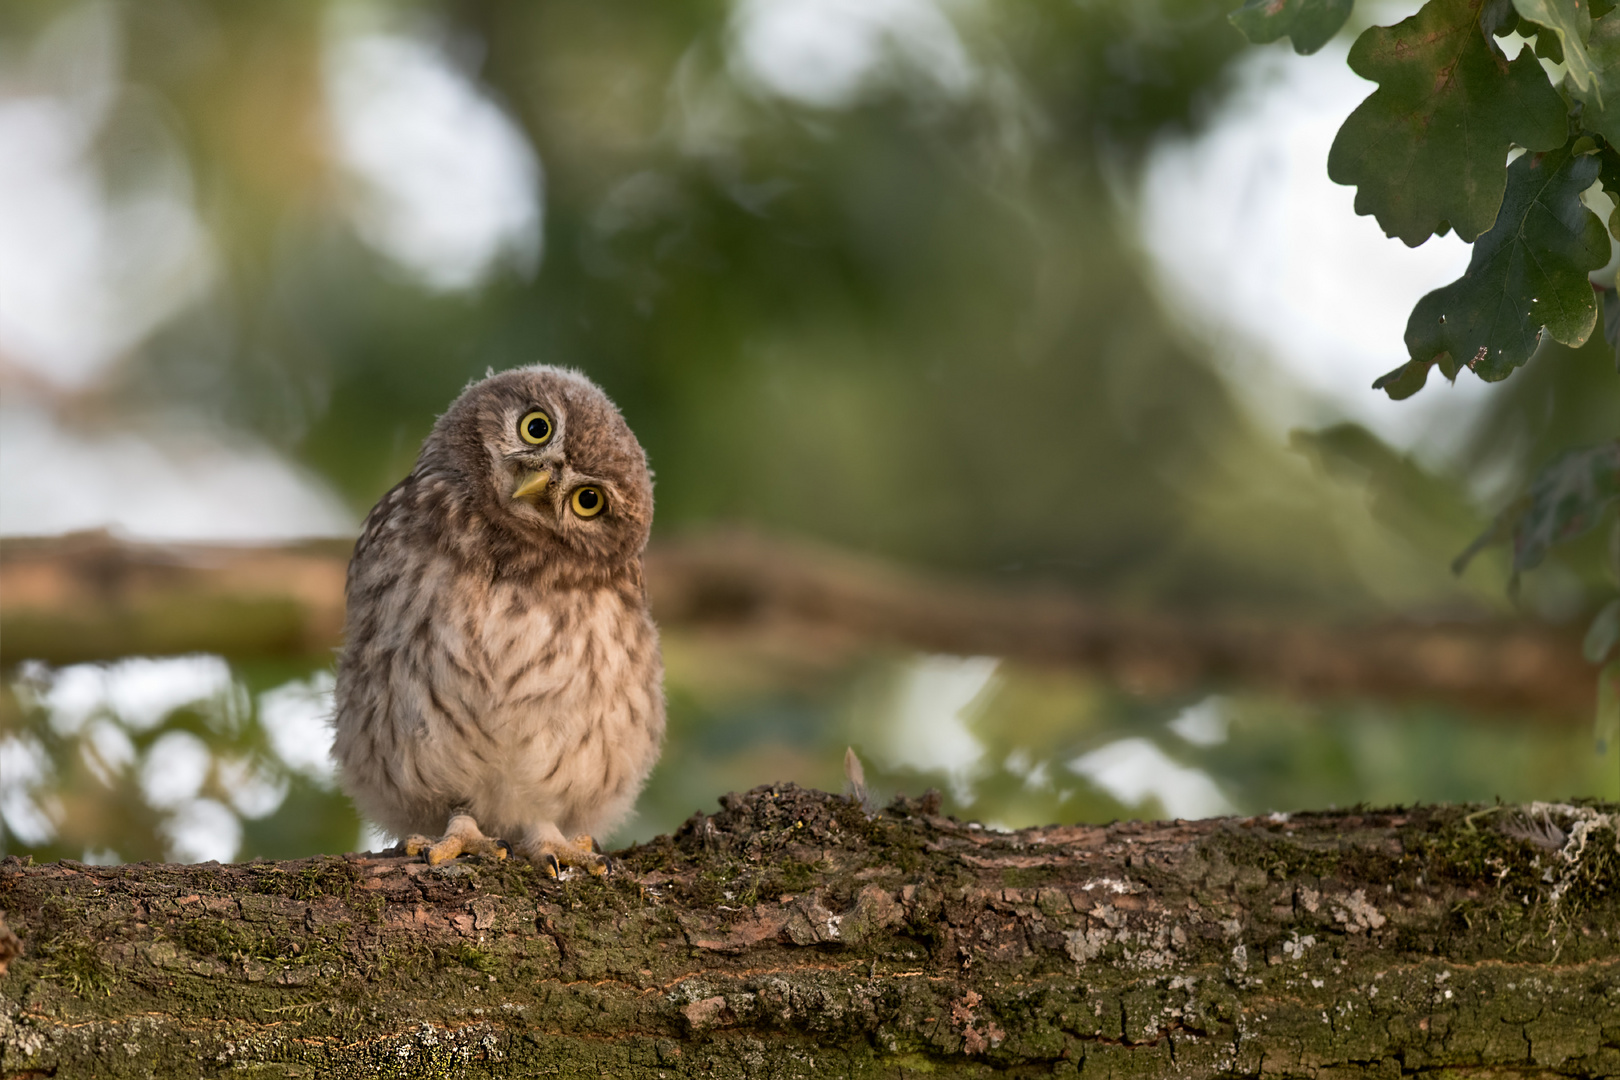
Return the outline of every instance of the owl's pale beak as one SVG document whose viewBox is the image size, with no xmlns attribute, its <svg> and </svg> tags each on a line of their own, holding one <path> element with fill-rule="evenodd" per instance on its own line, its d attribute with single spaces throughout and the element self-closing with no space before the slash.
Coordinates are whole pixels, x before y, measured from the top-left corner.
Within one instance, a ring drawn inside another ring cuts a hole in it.
<svg viewBox="0 0 1620 1080">
<path fill-rule="evenodd" d="M 511 496 L 514 500 L 527 498 L 538 495 L 544 491 L 552 478 L 550 471 L 540 470 L 529 472 L 523 476 Z"/>
</svg>

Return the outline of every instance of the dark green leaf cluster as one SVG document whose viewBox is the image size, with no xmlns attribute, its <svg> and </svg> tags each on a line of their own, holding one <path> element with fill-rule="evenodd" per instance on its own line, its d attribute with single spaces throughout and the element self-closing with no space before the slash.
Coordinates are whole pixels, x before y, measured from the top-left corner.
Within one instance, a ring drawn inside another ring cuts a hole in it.
<svg viewBox="0 0 1620 1080">
<path fill-rule="evenodd" d="M 1357 187 L 1356 212 L 1374 216 L 1387 234 L 1413 246 L 1451 230 L 1475 247 L 1464 276 L 1422 298 L 1410 316 L 1405 337 L 1411 359 L 1373 384 L 1398 400 L 1420 391 L 1434 365 L 1452 380 L 1464 366 L 1486 381 L 1499 381 L 1527 362 L 1547 339 L 1578 347 L 1593 334 L 1602 308 L 1606 337 L 1620 349 L 1620 299 L 1613 280 L 1591 276 L 1610 262 L 1609 233 L 1581 197 L 1598 184 L 1613 197 L 1620 193 L 1620 18 L 1606 0 L 1430 0 L 1415 15 L 1393 26 L 1368 28 L 1348 54 L 1350 68 L 1379 87 L 1345 120 L 1329 153 L 1328 172 L 1333 181 Z M 1351 0 L 1251 0 L 1231 16 L 1234 24 L 1256 43 L 1290 36 L 1297 52 L 1312 53 L 1340 29 L 1350 14 Z M 1512 33 L 1534 43 L 1509 61 L 1502 44 Z M 1563 81 L 1554 85 L 1539 57 L 1564 67 Z"/>
<path fill-rule="evenodd" d="M 1575 538 L 1597 526 L 1608 507 L 1620 501 L 1620 439 L 1594 446 L 1570 451 L 1553 460 L 1537 474 L 1526 493 L 1499 514 L 1492 528 L 1476 539 L 1453 566 L 1459 573 L 1479 550 L 1497 541 L 1511 541 L 1515 574 L 1539 565 L 1552 545 Z"/>
<path fill-rule="evenodd" d="M 1289 36 L 1297 53 L 1307 55 L 1316 52 L 1340 30 L 1352 11 L 1354 0 L 1247 0 L 1243 7 L 1234 12 L 1229 18 L 1254 43 L 1267 43 Z"/>
<path fill-rule="evenodd" d="M 1554 459 L 1538 472 L 1525 492 L 1498 515 L 1491 527 L 1475 539 L 1452 565 L 1459 574 L 1477 552 L 1494 543 L 1509 542 L 1513 554 L 1511 588 L 1516 587 L 1520 572 L 1539 566 L 1551 546 L 1570 541 L 1596 528 L 1612 507 L 1620 503 L 1620 438 L 1597 445 L 1571 450 Z M 1600 754 L 1604 753 L 1620 731 L 1620 661 L 1607 662 L 1616 645 L 1620 643 L 1620 598 L 1612 598 L 1595 616 L 1586 633 L 1582 652 L 1592 664 L 1607 664 L 1599 676 L 1596 742 Z M 1620 522 L 1610 531 L 1609 568 L 1614 581 L 1620 584 Z"/>
</svg>

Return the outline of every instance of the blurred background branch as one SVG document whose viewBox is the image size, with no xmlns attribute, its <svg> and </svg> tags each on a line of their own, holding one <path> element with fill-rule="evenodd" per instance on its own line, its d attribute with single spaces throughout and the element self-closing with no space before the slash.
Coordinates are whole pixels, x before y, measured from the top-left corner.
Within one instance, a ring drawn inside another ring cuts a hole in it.
<svg viewBox="0 0 1620 1080">
<path fill-rule="evenodd" d="M 1146 611 L 1098 605 L 1059 589 L 1005 589 L 928 577 L 867 557 L 749 532 L 724 531 L 662 541 L 647 556 L 647 581 L 657 619 L 666 627 L 795 637 L 859 649 L 878 645 L 957 655 L 990 655 L 1030 664 L 1076 667 L 1145 693 L 1168 695 L 1254 686 L 1302 697 L 1428 698 L 1481 710 L 1528 711 L 1554 720 L 1588 722 L 1595 700 L 1594 684 L 1573 633 L 1524 620 L 1400 621 L 1354 624 Z M 328 540 L 265 547 L 134 543 L 97 533 L 54 538 L 12 538 L 0 545 L 0 664 L 33 657 L 55 663 L 206 651 L 232 656 L 327 653 L 340 643 L 348 543 Z"/>
</svg>

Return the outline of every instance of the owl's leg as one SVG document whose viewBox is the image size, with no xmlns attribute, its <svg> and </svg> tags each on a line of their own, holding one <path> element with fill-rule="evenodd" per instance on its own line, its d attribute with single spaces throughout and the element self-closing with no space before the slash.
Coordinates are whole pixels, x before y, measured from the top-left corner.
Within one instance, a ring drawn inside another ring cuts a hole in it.
<svg viewBox="0 0 1620 1080">
<path fill-rule="evenodd" d="M 593 839 L 586 834 L 569 841 L 554 823 L 547 822 L 531 828 L 520 850 L 533 861 L 540 865 L 553 877 L 557 876 L 561 867 L 579 866 L 596 875 L 605 875 L 612 868 L 612 860 L 600 853 Z"/>
<path fill-rule="evenodd" d="M 437 839 L 416 835 L 406 838 L 405 848 L 408 855 L 425 854 L 427 863 L 436 866 L 453 859 L 462 854 L 486 855 L 499 859 L 507 858 L 508 846 L 505 841 L 485 836 L 472 816 L 462 809 L 452 814 L 444 835 Z"/>
</svg>

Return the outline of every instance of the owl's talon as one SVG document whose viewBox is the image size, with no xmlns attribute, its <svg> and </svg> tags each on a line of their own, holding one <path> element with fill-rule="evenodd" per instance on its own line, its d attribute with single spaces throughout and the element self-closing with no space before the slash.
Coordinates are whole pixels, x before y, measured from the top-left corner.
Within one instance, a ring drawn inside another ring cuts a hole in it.
<svg viewBox="0 0 1620 1080">
<path fill-rule="evenodd" d="M 617 866 L 616 860 L 606 856 L 593 836 L 583 833 L 574 837 L 572 841 L 573 846 L 596 857 L 583 863 L 592 875 L 604 876 L 614 871 Z"/>
<path fill-rule="evenodd" d="M 533 841 L 528 845 L 527 852 L 532 859 L 543 866 L 551 876 L 557 876 L 563 867 L 579 867 L 596 876 L 606 875 L 614 868 L 614 861 L 599 852 L 590 836 L 582 835 L 571 841 Z"/>
<path fill-rule="evenodd" d="M 411 835 L 405 842 L 406 853 L 412 856 L 423 855 L 430 866 L 439 866 L 463 854 L 483 856 L 500 860 L 508 857 L 510 846 L 505 840 L 484 836 L 470 815 L 458 814 L 452 817 L 445 835 L 436 839 L 420 835 Z"/>
</svg>

